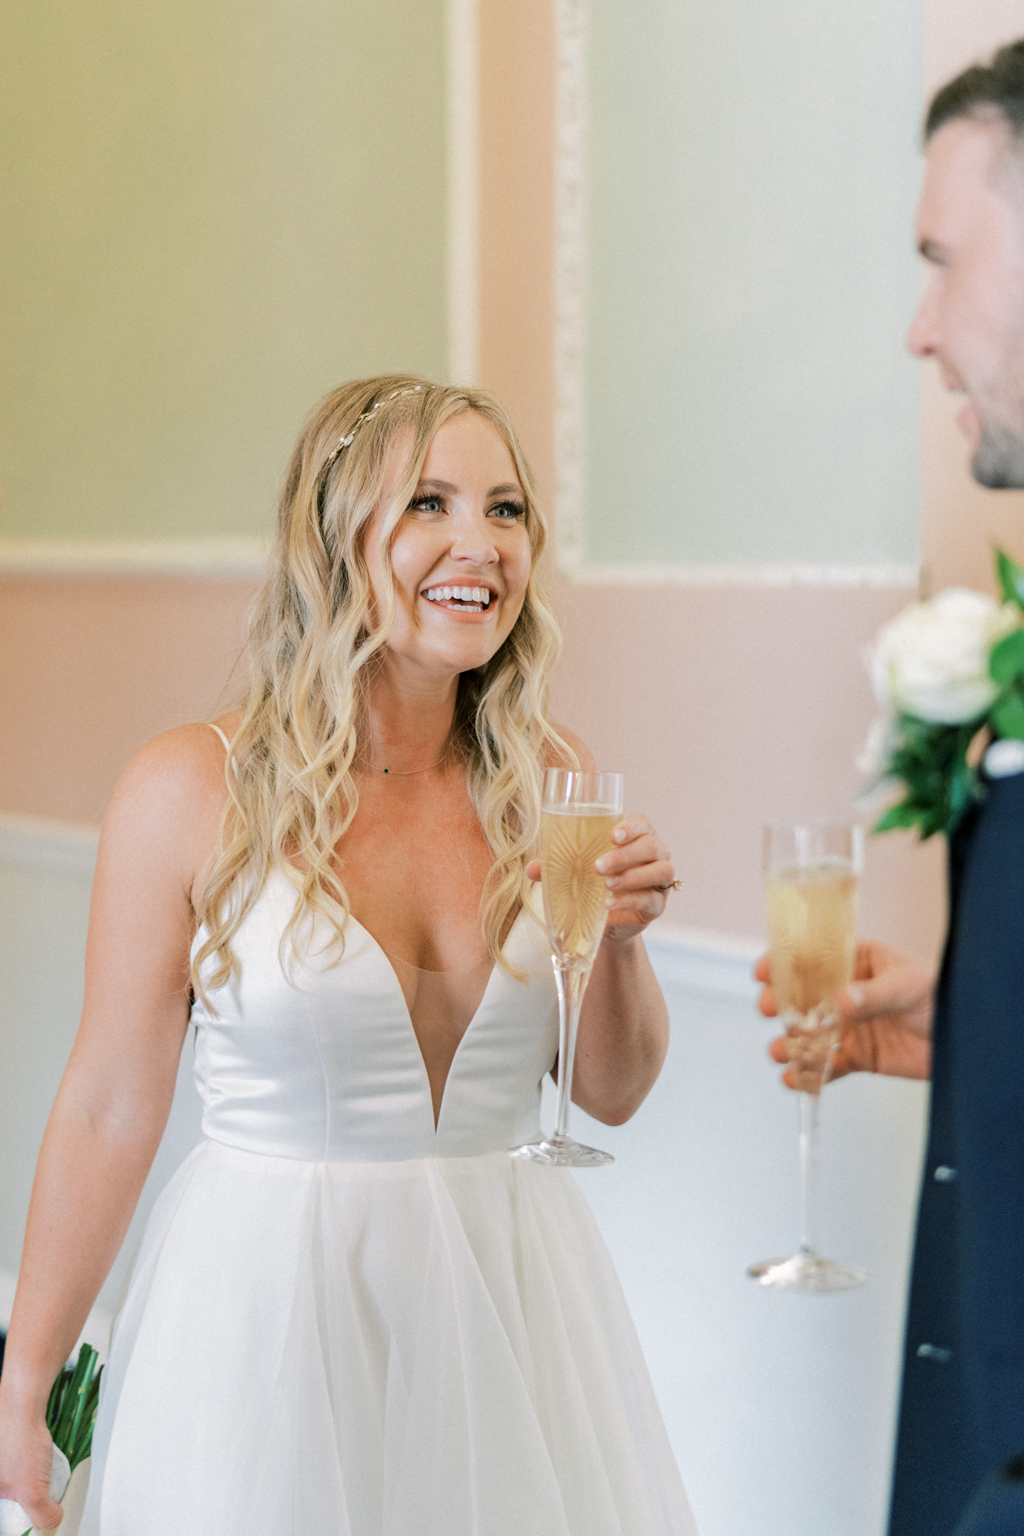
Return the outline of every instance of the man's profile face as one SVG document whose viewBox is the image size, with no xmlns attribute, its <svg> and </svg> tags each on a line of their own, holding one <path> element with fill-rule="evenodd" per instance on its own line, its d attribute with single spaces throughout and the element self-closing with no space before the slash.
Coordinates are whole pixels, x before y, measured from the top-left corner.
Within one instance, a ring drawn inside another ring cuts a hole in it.
<svg viewBox="0 0 1024 1536">
<path fill-rule="evenodd" d="M 935 357 L 947 388 L 963 394 L 966 402 L 956 418 L 972 447 L 971 472 L 980 483 L 993 487 L 1024 487 L 1024 146 L 1015 145 L 1004 118 L 956 118 L 939 127 L 928 143 L 917 224 L 919 248 L 930 269 L 925 292 L 908 336 L 908 346 L 918 357 Z"/>
</svg>

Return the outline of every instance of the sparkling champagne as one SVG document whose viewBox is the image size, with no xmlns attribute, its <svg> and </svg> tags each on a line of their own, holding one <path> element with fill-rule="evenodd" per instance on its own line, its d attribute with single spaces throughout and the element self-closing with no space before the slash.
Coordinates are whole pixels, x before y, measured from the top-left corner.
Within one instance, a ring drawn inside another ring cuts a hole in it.
<svg viewBox="0 0 1024 1536">
<path fill-rule="evenodd" d="M 771 956 L 772 980 L 789 1040 L 790 1061 L 796 1072 L 799 1087 L 807 1092 L 818 1093 L 840 1029 L 835 1005 L 839 991 L 852 977 L 855 949 L 857 878 L 849 861 L 833 857 L 809 866 L 773 869 L 765 887 Z"/>
<path fill-rule="evenodd" d="M 622 815 L 601 805 L 575 804 L 564 809 L 544 808 L 541 818 L 541 847 L 542 887 L 549 940 L 558 959 L 590 962 L 596 951 L 605 925 L 607 888 L 604 879 L 594 868 L 594 862 L 612 847 L 610 834 Z"/>
</svg>

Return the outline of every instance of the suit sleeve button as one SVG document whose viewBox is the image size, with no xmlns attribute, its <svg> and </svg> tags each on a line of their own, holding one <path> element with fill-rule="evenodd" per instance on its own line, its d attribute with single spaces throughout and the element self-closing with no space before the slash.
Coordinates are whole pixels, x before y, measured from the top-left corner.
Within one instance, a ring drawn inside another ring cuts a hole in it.
<svg viewBox="0 0 1024 1536">
<path fill-rule="evenodd" d="M 945 1183 L 952 1183 L 957 1177 L 957 1170 L 947 1165 L 939 1165 L 934 1169 L 933 1176 L 934 1182 Z"/>
<path fill-rule="evenodd" d="M 917 1358 L 933 1360 L 937 1363 L 948 1363 L 952 1357 L 952 1350 L 930 1343 L 922 1343 L 917 1347 L 916 1354 Z"/>
</svg>

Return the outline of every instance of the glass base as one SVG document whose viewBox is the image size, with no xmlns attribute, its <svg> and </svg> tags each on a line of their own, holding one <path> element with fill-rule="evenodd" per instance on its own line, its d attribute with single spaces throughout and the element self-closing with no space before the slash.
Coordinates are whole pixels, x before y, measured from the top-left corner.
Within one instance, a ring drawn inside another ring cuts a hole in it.
<svg viewBox="0 0 1024 1536">
<path fill-rule="evenodd" d="M 588 1167 L 614 1163 L 614 1157 L 610 1154 L 578 1143 L 568 1137 L 554 1137 L 508 1149 L 508 1156 L 514 1159 L 532 1161 L 552 1166 Z"/>
<path fill-rule="evenodd" d="M 823 1258 L 811 1252 L 801 1252 L 788 1259 L 775 1259 L 751 1265 L 745 1273 L 762 1286 L 813 1293 L 825 1293 L 846 1291 L 864 1286 L 868 1279 L 867 1271 Z"/>
</svg>

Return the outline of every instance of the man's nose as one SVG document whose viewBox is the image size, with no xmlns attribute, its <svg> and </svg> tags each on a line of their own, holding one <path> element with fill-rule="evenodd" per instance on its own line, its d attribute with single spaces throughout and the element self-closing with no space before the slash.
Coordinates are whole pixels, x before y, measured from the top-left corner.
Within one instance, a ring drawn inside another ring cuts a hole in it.
<svg viewBox="0 0 1024 1536">
<path fill-rule="evenodd" d="M 937 351 L 937 336 L 935 308 L 931 282 L 926 288 L 907 334 L 906 343 L 910 352 L 920 358 L 932 356 Z"/>
</svg>

